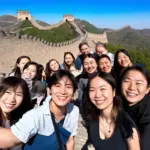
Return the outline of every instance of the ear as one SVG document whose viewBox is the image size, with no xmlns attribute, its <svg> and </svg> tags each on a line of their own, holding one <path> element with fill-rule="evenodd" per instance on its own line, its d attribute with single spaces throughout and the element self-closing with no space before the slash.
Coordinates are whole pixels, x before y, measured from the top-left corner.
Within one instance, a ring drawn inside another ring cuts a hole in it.
<svg viewBox="0 0 150 150">
<path fill-rule="evenodd" d="M 146 92 L 147 95 L 150 91 L 150 86 L 148 86 Z"/>
<path fill-rule="evenodd" d="M 116 89 L 114 89 L 113 92 L 113 97 L 117 96 L 116 95 Z"/>
</svg>

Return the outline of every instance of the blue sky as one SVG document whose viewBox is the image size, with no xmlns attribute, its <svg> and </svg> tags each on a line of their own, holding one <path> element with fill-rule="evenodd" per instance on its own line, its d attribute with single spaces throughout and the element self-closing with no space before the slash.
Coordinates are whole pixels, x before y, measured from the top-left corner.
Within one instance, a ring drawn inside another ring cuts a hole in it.
<svg viewBox="0 0 150 150">
<path fill-rule="evenodd" d="M 100 28 L 106 27 L 107 28 L 112 28 L 117 29 L 122 27 L 126 25 L 130 25 L 134 28 L 142 29 L 143 28 L 150 28 L 150 0 L 60 0 L 38 0 L 34 1 L 30 0 L 1 0 L 0 5 L 0 15 L 9 14 L 17 15 L 16 12 L 18 10 L 29 10 L 34 18 L 36 19 L 45 21 L 51 24 L 57 23 L 57 22 L 61 21 L 64 14 L 72 14 L 77 18 L 83 19 L 86 20 Z"/>
</svg>

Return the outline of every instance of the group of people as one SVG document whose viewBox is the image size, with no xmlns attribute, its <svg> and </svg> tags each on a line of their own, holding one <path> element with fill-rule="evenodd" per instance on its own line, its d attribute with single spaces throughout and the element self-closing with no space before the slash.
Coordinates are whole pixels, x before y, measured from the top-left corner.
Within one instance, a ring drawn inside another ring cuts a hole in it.
<svg viewBox="0 0 150 150">
<path fill-rule="evenodd" d="M 91 51 L 88 43 L 83 42 L 79 44 L 80 56 L 79 54 L 76 59 L 71 52 L 64 52 L 64 64 L 59 64 L 58 60 L 53 59 L 49 60 L 45 67 L 42 65 L 32 61 L 28 56 L 22 56 L 17 59 L 14 69 L 11 72 L 0 84 L 0 149 L 19 150 L 59 150 L 74 150 L 75 144 L 75 137 L 77 133 L 80 114 L 82 118 L 82 123 L 87 130 L 88 138 L 82 149 L 85 150 L 91 149 L 102 150 L 150 150 L 150 145 L 149 141 L 150 133 L 150 96 L 149 92 L 150 88 L 150 78 L 146 69 L 143 65 L 133 64 L 132 59 L 126 49 L 120 49 L 114 54 L 110 53 L 107 49 L 105 44 L 99 42 L 97 43 L 94 51 Z"/>
</svg>

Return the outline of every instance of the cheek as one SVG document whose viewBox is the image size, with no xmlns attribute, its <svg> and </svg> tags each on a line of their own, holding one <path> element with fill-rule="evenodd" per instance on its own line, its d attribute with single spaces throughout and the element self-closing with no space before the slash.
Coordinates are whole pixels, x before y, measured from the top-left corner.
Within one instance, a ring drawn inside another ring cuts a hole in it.
<svg viewBox="0 0 150 150">
<path fill-rule="evenodd" d="M 23 101 L 23 97 L 16 97 L 16 104 L 17 102 L 16 106 L 19 107 Z"/>
<path fill-rule="evenodd" d="M 92 102 L 94 100 L 95 94 L 94 92 L 90 92 L 89 94 L 89 98 L 91 99 Z"/>
</svg>

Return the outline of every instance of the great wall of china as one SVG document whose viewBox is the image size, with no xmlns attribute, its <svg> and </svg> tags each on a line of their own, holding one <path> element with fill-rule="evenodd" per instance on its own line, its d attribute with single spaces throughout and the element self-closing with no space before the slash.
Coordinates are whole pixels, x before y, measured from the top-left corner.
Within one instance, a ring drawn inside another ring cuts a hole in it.
<svg viewBox="0 0 150 150">
<path fill-rule="evenodd" d="M 100 41 L 106 43 L 108 43 L 107 35 L 106 33 L 100 34 L 95 34 L 89 33 L 80 29 L 77 24 L 73 21 L 70 21 L 71 25 L 74 26 L 75 30 L 78 32 L 79 36 L 72 40 L 59 43 L 56 43 L 48 42 L 44 40 L 39 38 L 26 35 L 19 36 L 21 35 L 12 32 L 19 27 L 22 22 L 23 21 L 19 20 L 12 25 L 3 29 L 5 35 L 14 34 L 11 36 L 4 36 L 2 32 L 2 30 L 0 34 L 0 54 L 1 58 L 0 63 L 0 72 L 9 73 L 13 67 L 16 60 L 20 55 L 29 55 L 34 61 L 38 60 L 38 62 L 44 65 L 50 59 L 54 58 L 58 60 L 61 64 L 63 61 L 63 56 L 64 52 L 69 51 L 71 51 L 76 57 L 79 53 L 78 46 L 81 41 L 87 41 L 89 44 L 92 50 L 94 50 L 95 43 L 94 42 Z M 42 26 L 37 23 L 32 16 L 31 21 L 32 25 L 39 29 L 48 30 L 58 26 L 62 24 L 65 20 L 62 21 L 55 25 L 49 26 Z"/>
<path fill-rule="evenodd" d="M 95 42 L 100 41 L 104 43 L 108 43 L 107 35 L 106 33 L 100 34 L 95 34 L 89 33 L 80 29 L 77 24 L 73 21 L 70 22 L 72 26 L 74 26 L 75 30 L 78 32 L 79 36 L 76 38 L 69 41 L 67 41 L 59 43 L 51 43 L 39 38 L 26 35 L 22 35 L 16 34 L 16 32 L 18 28 L 22 22 L 23 21 L 19 20 L 12 25 L 6 28 L 2 31 L 0 33 L 0 57 L 1 55 L 0 64 L 0 76 L 4 73 L 8 74 L 12 69 L 13 68 L 17 58 L 22 55 L 27 55 L 34 61 L 36 61 L 45 66 L 45 65 L 50 59 L 54 58 L 60 62 L 58 63 L 63 63 L 63 58 L 64 52 L 71 51 L 76 57 L 79 53 L 78 46 L 80 42 L 84 41 L 88 42 L 91 48 L 91 50 L 94 50 L 95 46 Z M 79 124 L 79 128 L 78 133 L 75 140 L 75 150 L 80 150 L 83 146 L 87 139 L 87 135 L 86 130 L 81 123 L 81 119 L 80 118 Z M 34 19 L 33 16 L 31 20 L 32 25 L 39 29 L 46 30 L 53 29 L 51 28 L 57 27 L 63 23 L 64 23 L 64 20 L 55 25 L 49 26 L 42 26 L 37 23 Z M 28 27 L 24 29 L 25 31 Z"/>
</svg>

